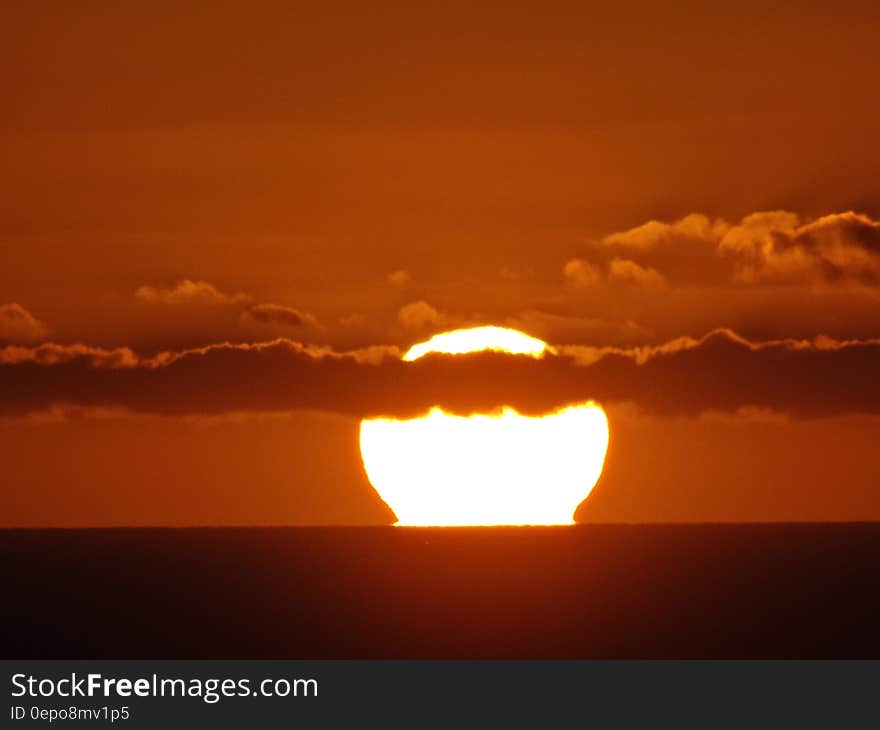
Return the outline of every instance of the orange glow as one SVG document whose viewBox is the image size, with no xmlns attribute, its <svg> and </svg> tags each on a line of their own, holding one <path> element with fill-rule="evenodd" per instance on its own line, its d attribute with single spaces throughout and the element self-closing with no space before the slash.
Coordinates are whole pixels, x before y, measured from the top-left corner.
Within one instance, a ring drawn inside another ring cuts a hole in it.
<svg viewBox="0 0 880 730">
<path fill-rule="evenodd" d="M 589 401 L 537 417 L 523 416 L 509 406 L 492 413 L 456 417 L 436 407 L 423 417 L 402 420 L 378 418 L 362 420 L 360 434 L 361 454 L 369 480 L 396 515 L 398 525 L 544 525 L 571 524 L 576 507 L 587 497 L 601 474 L 608 442 L 608 422 L 602 407 Z M 483 327 L 446 333 L 413 347 L 403 358 L 410 362 L 430 352 L 463 353 L 489 349 L 538 357 L 549 349 L 548 344 L 511 329 Z"/>
</svg>

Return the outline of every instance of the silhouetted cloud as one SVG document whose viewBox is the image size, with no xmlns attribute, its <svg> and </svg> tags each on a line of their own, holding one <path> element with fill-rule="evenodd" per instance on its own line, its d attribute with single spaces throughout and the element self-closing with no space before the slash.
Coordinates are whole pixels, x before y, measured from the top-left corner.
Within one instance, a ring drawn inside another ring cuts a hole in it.
<svg viewBox="0 0 880 730">
<path fill-rule="evenodd" d="M 110 351 L 80 346 L 47 345 L 34 348 L 0 348 L 0 412 L 7 416 L 22 415 L 64 404 L 170 415 L 211 415 L 239 411 L 321 410 L 358 416 L 381 415 L 413 416 L 437 405 L 459 413 L 490 410 L 508 404 L 530 414 L 593 398 L 604 404 L 633 403 L 643 412 L 664 415 L 696 415 L 707 412 L 737 412 L 744 408 L 767 409 L 797 418 L 880 412 L 880 341 L 784 340 L 754 343 L 722 329 L 699 339 L 685 338 L 650 348 L 604 348 L 591 353 L 571 347 L 540 359 L 485 353 L 462 356 L 431 355 L 412 363 L 402 363 L 396 348 L 374 348 L 344 353 L 283 340 L 257 344 L 224 344 L 141 359 L 125 348 Z"/>
<path fill-rule="evenodd" d="M 658 286 L 665 283 L 665 279 L 663 275 L 651 267 L 643 266 L 629 259 L 613 258 L 609 265 L 609 277 L 611 280 L 634 284 L 641 286 Z"/>
<path fill-rule="evenodd" d="M 318 327 L 318 321 L 313 315 L 289 307 L 273 304 L 254 304 L 246 307 L 242 313 L 242 317 L 261 324 L 278 325 L 295 328 L 310 327 Z"/>
<path fill-rule="evenodd" d="M 597 267 L 589 262 L 582 259 L 572 259 L 565 264 L 563 268 L 563 275 L 567 284 L 577 287 L 588 287 L 594 285 L 600 281 L 600 273 Z"/>
<path fill-rule="evenodd" d="M 607 235 L 601 240 L 602 244 L 612 247 L 616 246 L 638 250 L 649 250 L 665 244 L 678 244 L 683 239 L 692 239 L 700 241 L 718 241 L 730 227 L 730 224 L 720 219 L 713 221 L 703 214 L 694 213 L 671 223 L 652 220 L 631 229 Z"/>
<path fill-rule="evenodd" d="M 36 318 L 22 306 L 16 303 L 0 304 L 0 342 L 21 343 L 31 343 L 43 339 L 47 334 L 48 330 L 45 324 Z"/>
<path fill-rule="evenodd" d="M 671 223 L 650 221 L 635 228 L 605 236 L 599 243 L 600 249 L 626 250 L 635 264 L 644 266 L 645 259 L 656 263 L 660 273 L 679 279 L 682 267 L 698 271 L 707 269 L 705 258 L 708 253 L 729 265 L 728 278 L 734 283 L 755 285 L 765 282 L 776 284 L 834 284 L 851 283 L 872 286 L 880 285 L 880 223 L 865 215 L 849 211 L 808 220 L 788 211 L 753 212 L 735 224 L 719 219 L 712 220 L 703 214 L 692 214 Z M 680 256 L 683 249 L 688 251 L 688 257 Z"/>
<path fill-rule="evenodd" d="M 147 302 L 172 305 L 187 304 L 239 304 L 249 302 L 252 298 L 242 293 L 230 294 L 223 292 L 209 282 L 185 279 L 178 282 L 173 286 L 165 288 L 149 286 L 141 286 L 134 292 L 137 298 Z"/>
<path fill-rule="evenodd" d="M 185 279 L 168 288 L 148 286 L 139 287 L 135 293 L 136 298 L 145 302 L 181 308 L 218 310 L 218 314 L 223 315 L 238 314 L 239 323 L 246 325 L 259 325 L 283 330 L 288 329 L 319 328 L 319 322 L 313 314 L 295 308 L 273 303 L 256 302 L 253 297 L 243 292 L 233 293 L 224 292 L 210 282 Z"/>
<path fill-rule="evenodd" d="M 405 329 L 413 331 L 421 331 L 431 328 L 445 327 L 449 324 L 449 317 L 422 299 L 405 305 L 398 311 L 398 321 Z"/>
<path fill-rule="evenodd" d="M 566 284 L 575 288 L 584 289 L 595 286 L 600 283 L 625 284 L 647 287 L 656 287 L 665 284 L 665 277 L 655 269 L 649 266 L 644 266 L 630 259 L 615 257 L 608 262 L 605 272 L 599 265 L 582 259 L 572 259 L 565 263 L 562 270 L 563 276 Z"/>
<path fill-rule="evenodd" d="M 527 310 L 502 320 L 505 326 L 524 331 L 546 341 L 570 343 L 599 341 L 605 343 L 614 343 L 640 341 L 645 341 L 650 333 L 632 321 L 614 321 L 593 317 L 585 317 L 557 314 L 540 310 Z"/>
<path fill-rule="evenodd" d="M 737 261 L 736 277 L 747 284 L 762 281 L 780 282 L 793 281 L 822 282 L 852 282 L 875 286 L 880 283 L 880 223 L 864 215 L 848 212 L 828 216 L 803 224 L 793 214 L 756 214 L 748 217 L 725 233 L 719 244 L 720 252 L 733 254 Z"/>
</svg>

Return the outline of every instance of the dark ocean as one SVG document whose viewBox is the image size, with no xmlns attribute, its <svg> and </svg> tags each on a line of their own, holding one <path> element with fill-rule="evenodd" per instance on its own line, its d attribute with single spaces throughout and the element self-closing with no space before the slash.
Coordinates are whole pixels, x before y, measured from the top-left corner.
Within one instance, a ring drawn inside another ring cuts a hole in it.
<svg viewBox="0 0 880 730">
<path fill-rule="evenodd" d="M 0 654 L 4 658 L 255 658 L 880 658 L 880 524 L 590 525 L 555 528 L 442 528 L 342 527 L 30 530 L 0 530 L 3 591 Z"/>
</svg>

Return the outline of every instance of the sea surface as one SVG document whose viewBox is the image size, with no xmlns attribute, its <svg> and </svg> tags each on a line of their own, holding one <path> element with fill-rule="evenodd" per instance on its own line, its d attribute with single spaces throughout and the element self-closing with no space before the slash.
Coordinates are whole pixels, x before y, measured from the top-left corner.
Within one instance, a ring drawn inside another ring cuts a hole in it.
<svg viewBox="0 0 880 730">
<path fill-rule="evenodd" d="M 4 658 L 630 658 L 880 658 L 880 524 L 583 525 L 555 528 L 457 528 L 325 527 L 38 530 L 0 530 L 0 575 L 3 587 L 0 655 Z"/>
</svg>

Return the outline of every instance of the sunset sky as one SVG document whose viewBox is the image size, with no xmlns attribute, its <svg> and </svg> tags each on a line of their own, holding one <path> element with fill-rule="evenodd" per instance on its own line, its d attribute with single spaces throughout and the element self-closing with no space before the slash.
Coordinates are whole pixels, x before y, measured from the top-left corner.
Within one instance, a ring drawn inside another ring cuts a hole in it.
<svg viewBox="0 0 880 730">
<path fill-rule="evenodd" d="M 877 2 L 807 3 L 323 3 L 315 9 L 288 2 L 216 3 L 196 11 L 171 2 L 117 4 L 85 1 L 1 5 L 0 131 L 0 526 L 387 524 L 394 519 L 366 480 L 358 449 L 359 419 L 375 415 L 411 416 L 437 404 L 462 413 L 508 404 L 530 413 L 593 397 L 609 415 L 610 443 L 604 473 L 576 518 L 593 522 L 880 520 L 880 136 Z M 483 355 L 400 363 L 407 347 L 443 330 L 482 324 L 510 326 L 551 343 L 557 353 L 540 360 Z"/>
</svg>

